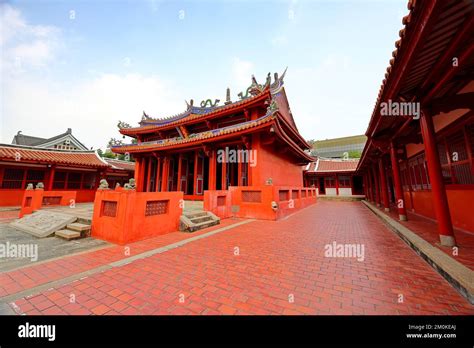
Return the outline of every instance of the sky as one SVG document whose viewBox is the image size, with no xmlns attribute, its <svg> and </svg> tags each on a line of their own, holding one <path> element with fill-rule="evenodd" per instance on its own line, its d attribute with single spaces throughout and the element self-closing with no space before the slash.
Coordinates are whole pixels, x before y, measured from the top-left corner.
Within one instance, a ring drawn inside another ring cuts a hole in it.
<svg viewBox="0 0 474 348">
<path fill-rule="evenodd" d="M 101 0 L 61 1 L 30 0 L 0 2 L 0 143 L 10 143 L 17 132 L 42 137 L 51 137 L 72 128 L 73 134 L 89 148 L 105 148 L 111 137 L 121 139 L 117 126 L 119 119 L 137 127 L 144 110 L 150 117 L 167 117 L 186 110 L 186 100 L 194 99 L 195 106 L 207 98 L 225 100 L 226 87 L 230 87 L 232 100 L 238 100 L 237 94 L 250 86 L 252 73 L 263 84 L 268 72 L 281 74 L 287 66 L 285 87 L 291 109 L 300 133 L 307 139 L 319 140 L 365 133 L 399 31 L 402 27 L 402 17 L 408 13 L 407 1 L 391 0 L 276 1 L 270 0 L 179 1 Z"/>
</svg>

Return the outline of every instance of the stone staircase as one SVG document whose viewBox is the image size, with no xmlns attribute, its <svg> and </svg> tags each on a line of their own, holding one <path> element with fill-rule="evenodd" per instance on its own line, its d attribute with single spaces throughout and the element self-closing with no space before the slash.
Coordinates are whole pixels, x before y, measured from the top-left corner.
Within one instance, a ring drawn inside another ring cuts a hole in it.
<svg viewBox="0 0 474 348">
<path fill-rule="evenodd" d="M 66 228 L 64 229 L 59 230 L 55 232 L 55 236 L 60 237 L 64 239 L 69 240 L 87 237 L 89 237 L 91 232 L 91 227 L 90 223 L 83 223 L 84 221 L 82 222 L 76 222 L 66 225 Z M 78 221 L 80 220 L 79 218 Z"/>
<path fill-rule="evenodd" d="M 208 211 L 193 211 L 189 212 L 185 212 L 180 218 L 180 223 L 179 230 L 185 232 L 193 232 L 215 225 L 220 224 L 220 218 L 214 214 Z"/>
</svg>

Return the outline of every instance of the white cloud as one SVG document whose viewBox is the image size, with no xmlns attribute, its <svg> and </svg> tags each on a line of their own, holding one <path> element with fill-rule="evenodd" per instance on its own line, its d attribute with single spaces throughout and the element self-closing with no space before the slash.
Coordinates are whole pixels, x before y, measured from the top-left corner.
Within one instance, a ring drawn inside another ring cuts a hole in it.
<svg viewBox="0 0 474 348">
<path fill-rule="evenodd" d="M 32 79 L 17 79 L 10 81 L 4 93 L 3 112 L 6 116 L 3 123 L 2 142 L 10 142 L 13 136 L 20 129 L 25 134 L 48 137 L 56 135 L 69 128 L 73 128 L 73 133 L 89 147 L 104 148 L 109 138 L 113 137 L 120 138 L 117 127 L 118 119 L 136 126 L 141 117 L 143 109 L 152 117 L 158 117 L 168 116 L 180 110 L 185 110 L 184 99 L 176 97 L 178 93 L 171 83 L 166 82 L 155 76 L 150 77 L 134 74 L 122 75 L 110 74 L 105 74 L 73 86 L 69 86 L 52 81 L 40 81 Z"/>
<path fill-rule="evenodd" d="M 59 40 L 60 32 L 59 28 L 53 26 L 35 25 L 29 24 L 23 17 L 20 11 L 7 4 L 2 4 L 0 7 L 0 48 L 2 52 L 1 61 L 2 74 L 13 74 L 27 71 L 31 68 L 41 67 L 51 62 L 53 59 L 59 46 Z"/>
<path fill-rule="evenodd" d="M 24 134 L 46 137 L 54 136 L 72 127 L 74 135 L 89 147 L 104 148 L 110 137 L 120 137 L 117 126 L 118 119 L 136 125 L 140 121 L 143 109 L 152 117 L 164 117 L 185 110 L 184 98 L 172 82 L 164 80 L 157 76 L 146 76 L 131 73 L 117 74 L 102 74 L 92 69 L 87 76 L 93 76 L 79 81 L 61 80 L 44 73 L 47 69 L 47 63 L 60 59 L 57 48 L 63 45 L 59 29 L 51 26 L 34 25 L 27 23 L 19 11 L 8 5 L 1 5 L 1 29 L 0 42 L 3 50 L 1 65 L 2 71 L 0 101 L 0 142 L 9 143 L 18 130 L 22 130 Z M 124 66 L 129 70 L 132 66 L 130 59 L 124 58 Z M 30 69 L 36 69 L 42 74 L 28 74 Z"/>
<path fill-rule="evenodd" d="M 251 83 L 251 75 L 253 74 L 254 66 L 253 62 L 243 60 L 237 57 L 233 59 L 231 70 L 232 74 L 231 81 L 233 81 L 234 85 L 237 89 L 245 91 L 245 90 Z"/>
</svg>

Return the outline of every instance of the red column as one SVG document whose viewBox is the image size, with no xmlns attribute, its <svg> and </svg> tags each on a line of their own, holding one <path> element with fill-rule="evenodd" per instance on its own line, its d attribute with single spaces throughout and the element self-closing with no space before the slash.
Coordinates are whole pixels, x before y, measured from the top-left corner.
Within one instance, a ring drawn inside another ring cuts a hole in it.
<svg viewBox="0 0 474 348">
<path fill-rule="evenodd" d="M 193 194 L 196 195 L 197 195 L 197 177 L 198 171 L 197 173 L 198 167 L 198 152 L 196 149 L 194 157 L 194 168 L 193 185 Z"/>
<path fill-rule="evenodd" d="M 380 207 L 380 201 L 381 203 L 380 197 L 379 182 L 377 172 L 375 166 L 376 165 L 372 166 L 372 173 L 374 181 L 374 189 L 375 187 L 374 196 L 374 201 L 376 204 L 376 205 Z"/>
<path fill-rule="evenodd" d="M 339 194 L 339 186 L 338 177 L 339 176 L 335 175 L 335 178 L 336 192 L 337 197 Z"/>
<path fill-rule="evenodd" d="M 146 172 L 146 159 L 144 156 L 142 159 L 141 157 L 141 161 L 140 180 L 140 192 L 144 192 L 146 189 L 146 184 L 145 180 Z"/>
<path fill-rule="evenodd" d="M 161 192 L 165 192 L 168 191 L 168 185 L 169 167 L 169 159 L 166 155 L 163 159 L 162 166 L 163 166 L 162 177 L 162 181 Z"/>
<path fill-rule="evenodd" d="M 238 175 L 237 186 L 242 186 L 242 158 L 238 157 Z M 239 154 L 242 149 L 242 146 L 238 146 L 237 148 Z"/>
<path fill-rule="evenodd" d="M 140 175 L 141 167 L 141 159 L 139 158 L 135 158 L 135 165 L 134 176 L 136 188 L 136 191 L 139 192 L 140 190 L 140 181 L 141 173 Z"/>
<path fill-rule="evenodd" d="M 393 141 L 391 141 L 390 148 L 391 161 L 393 174 L 393 179 L 395 191 L 396 203 L 400 221 L 406 221 L 407 219 L 403 190 L 401 180 L 399 166 L 396 149 Z"/>
<path fill-rule="evenodd" d="M 381 156 L 378 161 L 380 180 L 380 188 L 383 206 L 385 211 L 388 212 L 390 211 L 389 199 L 388 192 L 387 179 L 384 167 L 383 159 Z"/>
<path fill-rule="evenodd" d="M 159 185 L 160 181 L 159 178 L 161 175 L 161 157 L 158 157 L 157 160 L 156 170 L 155 185 L 155 190 L 156 192 L 160 192 L 161 187 Z"/>
<path fill-rule="evenodd" d="M 146 188 L 146 192 L 150 192 L 151 190 L 151 174 L 152 160 L 151 156 L 146 159 L 148 163 L 147 176 Z"/>
<path fill-rule="evenodd" d="M 55 173 L 55 167 L 53 164 L 50 168 L 48 182 L 46 186 L 46 190 L 50 191 L 53 190 L 53 185 Z"/>
<path fill-rule="evenodd" d="M 182 190 L 181 185 L 182 167 L 182 156 L 181 152 L 178 156 L 178 173 L 177 177 L 178 177 L 177 187 L 177 191 L 181 191 Z"/>
<path fill-rule="evenodd" d="M 227 188 L 227 179 L 226 181 L 227 173 L 227 164 L 225 158 L 225 156 L 223 156 L 222 163 L 222 167 L 221 165 L 222 170 L 221 183 L 222 190 L 226 190 Z"/>
<path fill-rule="evenodd" d="M 443 246 L 452 246 L 456 245 L 450 214 L 448 202 L 441 171 L 441 167 L 438 154 L 432 117 L 422 110 L 420 121 L 421 132 L 425 149 L 425 155 L 431 184 L 432 200 L 438 224 L 438 228 L 440 236 L 440 241 Z"/>
<path fill-rule="evenodd" d="M 217 169 L 216 162 L 216 151 L 217 150 L 213 149 L 210 152 L 209 160 L 208 179 L 208 184 L 209 190 L 216 190 L 216 167 Z"/>
</svg>

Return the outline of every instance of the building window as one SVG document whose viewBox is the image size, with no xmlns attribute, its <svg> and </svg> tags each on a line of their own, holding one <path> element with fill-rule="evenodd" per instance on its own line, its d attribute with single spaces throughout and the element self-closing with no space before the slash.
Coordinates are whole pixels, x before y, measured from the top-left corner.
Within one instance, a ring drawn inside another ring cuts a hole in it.
<svg viewBox="0 0 474 348">
<path fill-rule="evenodd" d="M 7 168 L 4 170 L 4 174 L 2 184 L 2 188 L 5 189 L 22 189 L 23 187 L 23 181 L 25 173 L 25 170 L 21 169 L 13 168 Z"/>
<path fill-rule="evenodd" d="M 54 173 L 53 189 L 64 189 L 65 187 L 66 180 L 67 174 L 66 172 L 58 172 L 60 171 Z"/>
<path fill-rule="evenodd" d="M 351 186 L 350 180 L 350 176 L 339 176 L 338 179 L 339 183 L 339 187 L 348 188 L 352 187 Z"/>
<path fill-rule="evenodd" d="M 96 173 L 84 173 L 83 177 L 82 188 L 85 189 L 93 189 L 95 188 L 96 180 Z"/>
<path fill-rule="evenodd" d="M 408 167 L 410 183 L 414 190 L 426 190 L 431 188 L 429 180 L 426 162 L 424 153 L 419 154 L 413 157 L 408 160 Z"/>
<path fill-rule="evenodd" d="M 44 183 L 45 172 L 42 170 L 28 170 L 26 178 L 26 184 L 33 184 L 34 188 L 40 182 Z"/>
<path fill-rule="evenodd" d="M 336 184 L 335 177 L 326 177 L 324 178 L 325 182 L 325 187 L 328 188 L 335 188 L 336 186 Z"/>
<path fill-rule="evenodd" d="M 82 173 L 70 172 L 69 174 L 68 172 L 67 187 L 69 189 L 81 189 Z"/>
<path fill-rule="evenodd" d="M 445 184 L 456 184 L 467 185 L 474 184 L 474 173 L 472 155 L 473 130 L 474 125 L 470 124 L 443 138 L 438 140 L 438 150 L 442 171 L 443 180 Z"/>
</svg>

